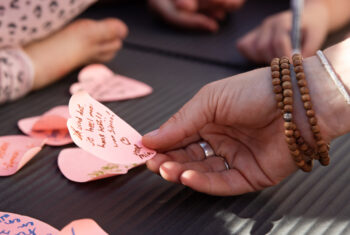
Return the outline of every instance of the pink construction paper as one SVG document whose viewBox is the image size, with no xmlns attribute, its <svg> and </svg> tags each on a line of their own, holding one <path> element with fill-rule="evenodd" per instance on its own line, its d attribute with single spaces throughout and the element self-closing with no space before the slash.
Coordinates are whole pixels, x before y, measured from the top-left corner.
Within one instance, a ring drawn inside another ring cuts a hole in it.
<svg viewBox="0 0 350 235">
<path fill-rule="evenodd" d="M 0 212 L 0 234 L 9 235 L 29 235 L 33 234 L 42 235 L 58 235 L 59 231 L 55 228 L 41 221 L 34 219 L 30 217 L 12 213 L 6 212 Z"/>
<path fill-rule="evenodd" d="M 76 220 L 67 225 L 60 231 L 59 235 L 108 235 L 94 220 L 90 219 L 79 219 L 81 220 Z"/>
<path fill-rule="evenodd" d="M 141 164 L 152 158 L 156 152 L 143 146 L 141 142 L 141 135 L 128 124 L 116 115 L 109 109 L 91 97 L 85 92 L 81 92 L 72 96 L 69 103 L 69 110 L 71 117 L 68 121 L 67 124 L 69 131 L 74 142 L 80 147 L 86 151 L 110 163 L 121 164 L 126 165 Z"/>
<path fill-rule="evenodd" d="M 58 157 L 58 166 L 63 175 L 70 180 L 76 182 L 86 182 L 100 179 L 122 174 L 127 174 L 128 170 L 138 165 L 125 165 L 110 163 L 103 160 L 79 148 L 68 148 L 61 151 Z"/>
<path fill-rule="evenodd" d="M 114 74 L 110 69 L 105 66 L 101 64 L 94 64 L 86 67 L 82 69 L 78 76 L 78 83 L 73 84 L 70 89 L 71 94 L 74 94 L 80 91 L 85 91 L 98 101 L 105 102 L 123 100 L 136 98 L 148 95 L 148 94 L 152 93 L 153 89 L 145 83 L 126 77 L 119 75 Z"/>
<path fill-rule="evenodd" d="M 67 119 L 69 118 L 69 113 L 68 106 L 58 106 L 46 112 L 40 116 L 32 117 L 23 119 L 18 122 L 19 129 L 24 133 L 34 138 L 42 139 L 46 139 L 45 144 L 53 146 L 60 146 L 68 144 L 73 142 L 69 134 L 68 130 L 66 126 Z"/>
<path fill-rule="evenodd" d="M 11 175 L 15 173 L 19 170 L 39 152 L 40 152 L 44 144 L 45 140 L 37 139 L 25 136 L 15 135 L 10 136 L 4 136 L 0 137 L 0 176 L 6 176 Z"/>
</svg>

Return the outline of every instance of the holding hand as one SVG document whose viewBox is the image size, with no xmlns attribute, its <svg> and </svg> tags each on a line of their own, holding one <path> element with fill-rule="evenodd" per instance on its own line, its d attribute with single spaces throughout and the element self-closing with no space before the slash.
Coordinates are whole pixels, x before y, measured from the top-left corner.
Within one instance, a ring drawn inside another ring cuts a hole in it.
<svg viewBox="0 0 350 235">
<path fill-rule="evenodd" d="M 169 23 L 179 27 L 190 29 L 201 30 L 213 32 L 217 31 L 219 27 L 218 22 L 219 21 L 224 19 L 227 13 L 237 9 L 244 3 L 244 0 L 149 0 L 149 4 L 151 8 L 157 13 L 165 20 Z"/>
</svg>

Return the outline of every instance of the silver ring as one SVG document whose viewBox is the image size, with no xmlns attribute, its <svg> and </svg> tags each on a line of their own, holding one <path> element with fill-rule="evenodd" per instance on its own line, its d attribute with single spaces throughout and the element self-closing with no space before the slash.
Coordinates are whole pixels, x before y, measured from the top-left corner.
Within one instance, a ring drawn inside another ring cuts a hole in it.
<svg viewBox="0 0 350 235">
<path fill-rule="evenodd" d="M 200 146 L 203 150 L 204 154 L 206 158 L 210 157 L 215 156 L 214 150 L 212 148 L 206 141 L 200 141 L 199 144 Z"/>
<path fill-rule="evenodd" d="M 223 159 L 225 167 L 226 167 L 226 170 L 229 170 L 230 168 L 230 167 L 226 159 L 227 158 L 221 157 Z"/>
</svg>

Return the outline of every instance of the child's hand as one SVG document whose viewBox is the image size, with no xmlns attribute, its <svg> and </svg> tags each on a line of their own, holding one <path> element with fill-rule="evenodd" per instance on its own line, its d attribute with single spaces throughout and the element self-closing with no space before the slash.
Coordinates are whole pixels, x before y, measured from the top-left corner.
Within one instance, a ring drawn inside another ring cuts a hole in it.
<svg viewBox="0 0 350 235">
<path fill-rule="evenodd" d="M 176 26 L 189 29 L 203 30 L 206 31 L 215 32 L 219 29 L 218 21 L 223 20 L 228 12 L 232 11 L 238 8 L 243 4 L 245 0 L 149 0 L 149 4 L 152 9 L 156 12 L 164 19 L 168 22 Z"/>
<path fill-rule="evenodd" d="M 247 34 L 238 41 L 237 46 L 241 53 L 249 59 L 257 63 L 268 63 L 272 58 L 286 55 L 291 56 L 292 50 L 291 38 L 292 18 L 292 11 L 286 11 L 266 18 L 262 24 Z M 326 37 L 328 32 L 328 14 L 326 9 L 321 5 L 315 5 L 311 8 L 306 6 L 304 11 L 301 25 L 302 41 L 301 40 L 302 53 L 304 57 L 311 56 L 320 48 Z"/>
</svg>

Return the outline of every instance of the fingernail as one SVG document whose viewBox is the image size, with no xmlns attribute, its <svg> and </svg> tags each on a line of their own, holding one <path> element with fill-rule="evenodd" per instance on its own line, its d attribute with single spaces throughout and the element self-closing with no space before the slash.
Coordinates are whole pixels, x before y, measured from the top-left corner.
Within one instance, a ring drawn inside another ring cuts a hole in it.
<svg viewBox="0 0 350 235">
<path fill-rule="evenodd" d="M 154 130 L 146 134 L 145 136 L 152 137 L 153 137 L 159 134 L 159 129 L 155 129 L 157 130 Z"/>
</svg>

